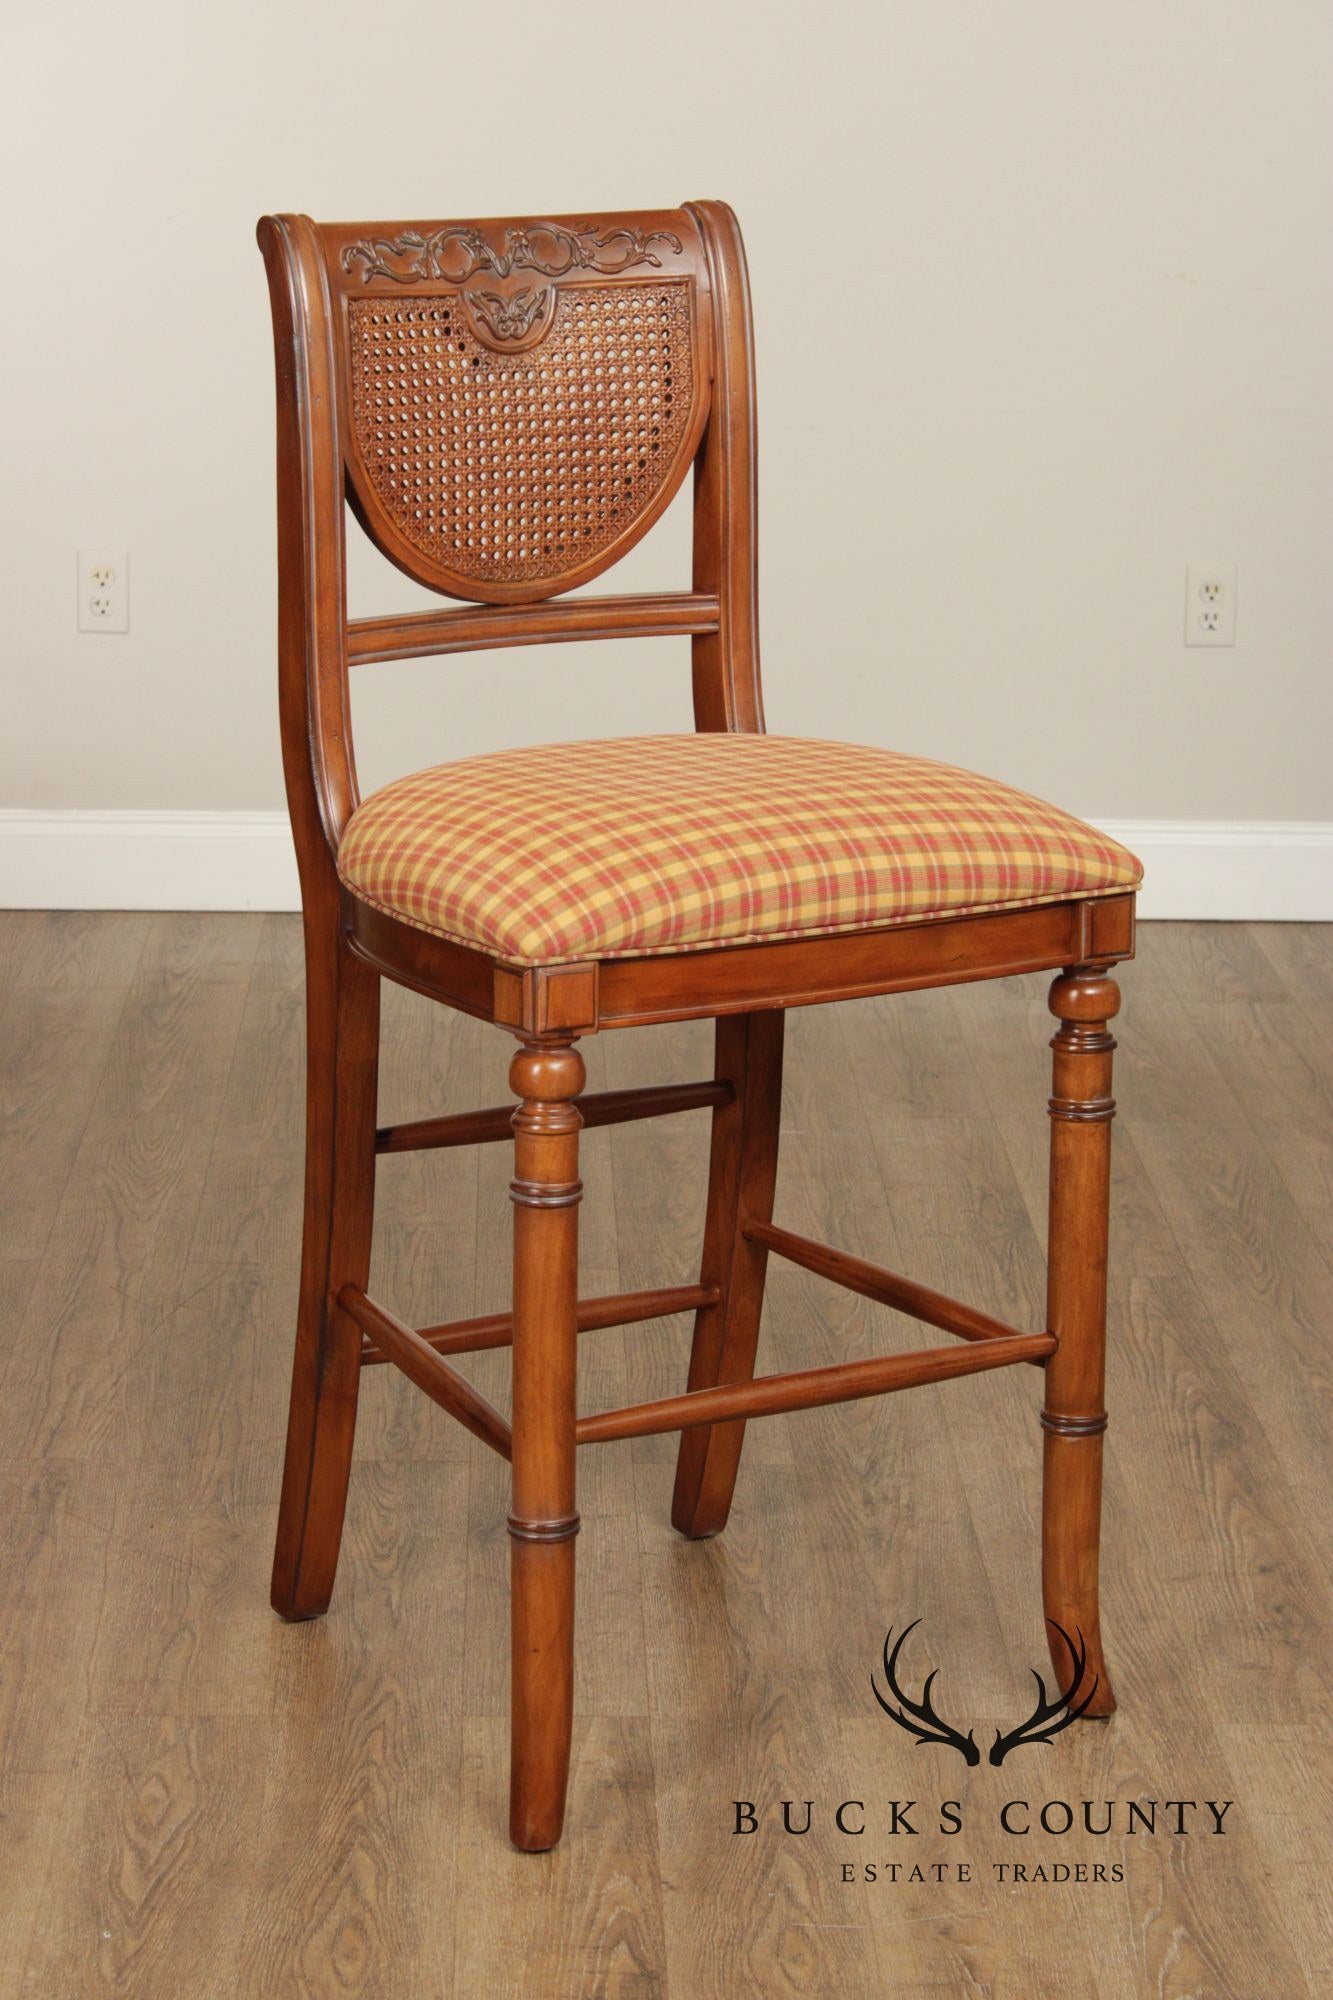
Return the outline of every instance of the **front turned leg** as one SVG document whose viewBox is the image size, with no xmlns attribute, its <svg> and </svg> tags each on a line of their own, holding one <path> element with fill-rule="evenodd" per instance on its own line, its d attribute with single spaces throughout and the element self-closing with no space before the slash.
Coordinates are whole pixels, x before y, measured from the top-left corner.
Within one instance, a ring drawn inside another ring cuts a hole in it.
<svg viewBox="0 0 1333 2000">
<path fill-rule="evenodd" d="M 583 1059 L 571 1044 L 525 1045 L 512 1062 L 509 1085 L 521 1103 L 513 1118 L 515 1137 L 513 1276 L 513 1439 L 511 1535 L 511 1840 L 523 1851 L 550 1849 L 560 1838 L 568 1778 L 573 1710 L 574 1542 L 580 1524 L 575 1503 L 577 1216 L 582 1189 L 578 1174 L 578 1136 L 583 1120 L 573 1100 L 585 1084 Z"/>
<path fill-rule="evenodd" d="M 1107 1025 L 1120 1007 L 1117 983 L 1101 970 L 1071 971 L 1054 980 L 1048 1004 L 1061 1023 L 1054 1037 L 1049 1226 L 1048 1327 L 1061 1342 L 1047 1363 L 1044 1409 L 1043 1552 L 1043 1599 L 1052 1659 L 1061 1689 L 1068 1689 L 1071 1661 L 1054 1623 L 1087 1648 L 1083 1692 L 1097 1679 L 1096 1691 L 1084 1714 L 1105 1718 L 1117 1706 L 1101 1645 L 1098 1587 L 1103 1438 L 1107 1422 L 1104 1401 L 1110 1130 L 1115 1107 L 1111 1093 L 1113 1037 Z"/>
</svg>

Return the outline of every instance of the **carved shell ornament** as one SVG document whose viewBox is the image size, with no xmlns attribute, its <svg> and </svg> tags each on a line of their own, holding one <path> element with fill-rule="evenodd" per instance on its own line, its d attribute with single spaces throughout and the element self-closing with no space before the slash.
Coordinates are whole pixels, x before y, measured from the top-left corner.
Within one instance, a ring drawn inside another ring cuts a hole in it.
<svg viewBox="0 0 1333 2000">
<path fill-rule="evenodd" d="M 543 332 L 553 310 L 555 301 L 555 286 L 549 285 L 535 288 L 525 287 L 507 297 L 491 291 L 475 289 L 462 295 L 479 331 L 484 330 L 498 343 L 510 343 L 526 339 L 540 323 Z"/>
</svg>

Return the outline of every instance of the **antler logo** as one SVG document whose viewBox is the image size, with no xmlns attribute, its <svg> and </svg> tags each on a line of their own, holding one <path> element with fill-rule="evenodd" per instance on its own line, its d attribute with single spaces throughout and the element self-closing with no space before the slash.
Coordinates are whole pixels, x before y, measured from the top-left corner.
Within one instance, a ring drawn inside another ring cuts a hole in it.
<svg viewBox="0 0 1333 2000">
<path fill-rule="evenodd" d="M 914 1736 L 918 1744 L 939 1743 L 957 1749 L 970 1767 L 980 1763 L 980 1753 L 971 1730 L 964 1737 L 935 1712 L 931 1704 L 931 1689 L 937 1677 L 937 1670 L 932 1670 L 925 1681 L 920 1702 L 913 1702 L 897 1682 L 897 1662 L 906 1640 L 919 1623 L 919 1618 L 904 1629 L 890 1653 L 891 1627 L 885 1638 L 883 1661 L 885 1678 L 890 1692 L 897 1697 L 900 1706 L 895 1708 L 880 1692 L 873 1675 L 870 1681 L 878 1704 L 899 1726 Z"/>
<path fill-rule="evenodd" d="M 897 1681 L 898 1660 L 908 1637 L 920 1622 L 919 1618 L 904 1628 L 891 1651 L 892 1627 L 884 1639 L 883 1672 L 889 1693 L 896 1698 L 897 1707 L 882 1694 L 873 1674 L 870 1681 L 876 1700 L 885 1713 L 920 1744 L 937 1743 L 957 1750 L 969 1766 L 977 1766 L 982 1759 L 971 1728 L 965 1736 L 935 1711 L 930 1695 L 938 1670 L 932 1669 L 925 1681 L 919 1701 L 913 1701 Z M 1012 1750 L 1026 1744 L 1047 1742 L 1086 1711 L 1097 1691 L 1098 1676 L 1076 1704 L 1087 1668 L 1087 1649 L 1080 1629 L 1077 1646 L 1061 1625 L 1050 1619 L 1069 1654 L 1071 1676 L 1068 1689 L 1052 1698 L 1040 1673 L 1031 1669 L 1040 1698 L 1029 1717 L 1011 1732 L 996 1731 L 988 1762 L 998 1767 Z"/>
</svg>

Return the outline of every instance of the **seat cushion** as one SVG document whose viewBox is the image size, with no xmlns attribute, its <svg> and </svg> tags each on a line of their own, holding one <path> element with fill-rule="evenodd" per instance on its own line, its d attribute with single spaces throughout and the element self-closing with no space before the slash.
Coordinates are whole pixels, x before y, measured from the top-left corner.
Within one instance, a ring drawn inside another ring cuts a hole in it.
<svg viewBox="0 0 1333 2000">
<path fill-rule="evenodd" d="M 719 946 L 858 930 L 1124 891 L 1138 883 L 1142 869 L 1129 851 L 1068 814 L 991 779 L 908 755 L 829 741 L 719 733 L 610 739 L 527 748 L 442 764 L 397 781 L 365 800 L 348 822 L 339 850 L 339 875 L 353 895 L 402 921 L 522 965 L 697 951 Z"/>
</svg>

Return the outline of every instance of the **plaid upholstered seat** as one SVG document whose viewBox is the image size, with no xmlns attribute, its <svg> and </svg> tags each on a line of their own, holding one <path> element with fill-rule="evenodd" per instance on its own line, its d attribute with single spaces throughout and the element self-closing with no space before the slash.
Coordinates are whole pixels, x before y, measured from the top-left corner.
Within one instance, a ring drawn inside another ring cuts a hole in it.
<svg viewBox="0 0 1333 2000">
<path fill-rule="evenodd" d="M 339 874 L 354 896 L 410 924 L 525 966 L 590 958 L 671 954 L 747 942 L 842 932 L 1126 891 L 1140 881 L 1140 865 L 1126 849 L 1068 814 L 991 779 L 899 753 L 820 740 L 719 733 L 602 740 L 516 750 L 443 764 L 394 782 L 365 801 L 352 816 L 339 847 Z"/>
</svg>

